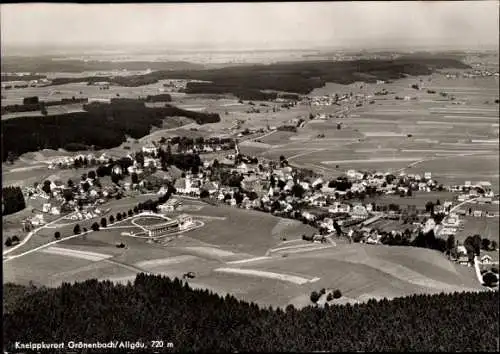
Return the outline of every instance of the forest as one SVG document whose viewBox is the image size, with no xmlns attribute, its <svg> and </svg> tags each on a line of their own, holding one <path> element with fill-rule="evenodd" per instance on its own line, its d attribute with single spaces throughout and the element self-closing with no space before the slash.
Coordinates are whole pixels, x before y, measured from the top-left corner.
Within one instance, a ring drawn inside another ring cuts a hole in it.
<svg viewBox="0 0 500 354">
<path fill-rule="evenodd" d="M 323 87 L 327 81 L 342 84 L 350 84 L 357 81 L 372 82 L 379 80 L 390 81 L 410 75 L 427 75 L 438 69 L 445 68 L 466 69 L 470 67 L 455 58 L 433 56 L 429 57 L 413 57 L 409 56 L 388 60 L 379 60 L 325 61 L 283 62 L 264 65 L 245 65 L 212 69 L 159 70 L 147 74 L 141 75 L 106 77 L 60 78 L 53 80 L 52 84 L 56 85 L 74 82 L 87 82 L 108 81 L 112 84 L 130 87 L 135 87 L 154 83 L 164 79 L 176 79 L 201 80 L 206 82 L 189 83 L 186 89 L 187 93 L 206 93 L 212 94 L 231 93 L 242 99 L 274 99 L 276 94 L 262 91 L 269 90 L 301 94 L 307 94 L 316 88 Z"/>
<path fill-rule="evenodd" d="M 498 307 L 498 292 L 459 293 L 430 295 L 417 295 L 389 300 L 371 300 L 366 303 L 349 305 L 327 305 L 323 308 L 312 305 L 299 310 L 290 305 L 285 308 L 263 308 L 228 295 L 222 297 L 207 290 L 193 290 L 182 280 L 142 274 L 126 285 L 94 280 L 71 284 L 65 282 L 57 288 L 42 288 L 36 291 L 8 288 L 16 285 L 6 284 L 5 294 L 19 294 L 16 301 L 10 299 L 3 318 L 4 351 L 12 351 L 14 341 L 27 342 L 54 342 L 81 341 L 88 342 L 118 340 L 137 340 L 147 342 L 160 339 L 174 343 L 174 349 L 164 348 L 162 352 L 173 351 L 238 352 L 385 351 L 498 351 L 499 312 Z"/>
<path fill-rule="evenodd" d="M 85 112 L 79 112 L 43 117 L 21 117 L 3 121 L 3 138 L 2 161 L 13 156 L 17 157 L 24 153 L 44 149 L 57 149 L 61 148 L 73 151 L 91 148 L 96 150 L 116 147 L 126 140 L 127 136 L 138 139 L 148 134 L 153 126 L 161 127 L 163 120 L 167 117 L 182 116 L 193 119 L 199 124 L 211 123 L 220 121 L 220 115 L 213 113 L 195 112 L 186 110 L 167 104 L 163 107 L 147 108 L 142 100 L 118 100 L 109 104 L 93 103 L 84 105 Z"/>
</svg>

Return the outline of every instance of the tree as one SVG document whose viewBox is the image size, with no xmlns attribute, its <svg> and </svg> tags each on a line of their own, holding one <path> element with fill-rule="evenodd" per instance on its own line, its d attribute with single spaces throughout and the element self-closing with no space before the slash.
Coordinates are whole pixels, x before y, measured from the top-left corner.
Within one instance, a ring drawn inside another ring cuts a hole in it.
<svg viewBox="0 0 500 354">
<path fill-rule="evenodd" d="M 72 188 L 74 185 L 74 183 L 70 178 L 67 182 L 67 186 L 70 188 Z"/>
<path fill-rule="evenodd" d="M 342 297 L 342 294 L 340 290 L 336 289 L 333 293 L 333 295 L 334 299 L 338 299 Z"/>
<path fill-rule="evenodd" d="M 333 296 L 332 293 L 329 293 L 327 296 L 326 301 L 328 301 L 328 302 L 333 300 Z"/>
<path fill-rule="evenodd" d="M 133 212 L 134 211 L 130 210 L 129 209 L 128 214 L 129 217 L 133 216 Z"/>
<path fill-rule="evenodd" d="M 484 237 L 481 241 L 481 249 L 487 251 L 489 251 L 491 242 L 490 241 L 489 239 L 485 238 Z"/>
<path fill-rule="evenodd" d="M 496 251 L 497 249 L 497 242 L 494 240 L 492 240 L 490 244 L 490 248 L 492 251 Z"/>
<path fill-rule="evenodd" d="M 310 296 L 310 300 L 314 303 L 316 304 L 317 302 L 320 298 L 320 294 L 318 292 L 314 291 L 313 291 Z"/>
<path fill-rule="evenodd" d="M 137 173 L 133 172 L 131 175 L 131 180 L 132 184 L 137 184 L 139 183 L 139 179 Z"/>
<path fill-rule="evenodd" d="M 74 234 L 76 235 L 81 233 L 80 225 L 78 224 L 76 224 L 73 230 Z"/>
<path fill-rule="evenodd" d="M 93 180 L 95 180 L 97 177 L 96 171 L 92 170 L 90 172 L 89 170 L 88 177 L 89 178 Z"/>
<path fill-rule="evenodd" d="M 99 231 L 100 228 L 98 223 L 96 222 L 94 222 L 91 227 L 92 230 L 95 231 Z"/>
<path fill-rule="evenodd" d="M 51 192 L 51 182 L 47 180 L 43 183 L 42 189 L 45 193 L 50 194 Z"/>
<path fill-rule="evenodd" d="M 200 198 L 208 198 L 210 195 L 208 191 L 204 189 L 202 190 L 201 190 L 200 194 Z"/>
<path fill-rule="evenodd" d="M 7 237 L 7 238 L 4 244 L 5 244 L 6 247 L 11 247 L 12 245 L 12 239 L 9 237 Z"/>
<path fill-rule="evenodd" d="M 123 220 L 124 219 L 127 217 L 127 214 L 124 212 L 123 211 L 121 215 Z"/>
<path fill-rule="evenodd" d="M 110 215 L 109 218 L 109 223 L 112 224 L 114 223 L 115 219 L 113 215 Z"/>
<path fill-rule="evenodd" d="M 497 274 L 496 276 L 493 272 L 488 272 L 483 275 L 483 282 L 485 286 L 491 287 L 495 286 L 498 282 Z"/>
<path fill-rule="evenodd" d="M 449 255 L 453 248 L 455 248 L 455 236 L 452 234 L 448 236 L 446 244 L 446 249 Z"/>
<path fill-rule="evenodd" d="M 326 293 L 326 289 L 324 288 L 323 287 L 320 291 L 320 294 L 323 295 Z"/>
<path fill-rule="evenodd" d="M 13 235 L 15 236 L 12 236 L 12 243 L 15 244 L 15 243 L 19 243 L 20 240 L 18 236 L 17 235 Z"/>
<path fill-rule="evenodd" d="M 302 198 L 305 192 L 304 188 L 299 184 L 294 184 L 291 190 L 291 193 L 297 198 Z"/>
<path fill-rule="evenodd" d="M 106 218 L 102 217 L 100 223 L 102 228 L 106 228 L 107 226 L 107 222 Z"/>
<path fill-rule="evenodd" d="M 121 213 L 117 213 L 116 215 L 116 219 L 117 221 L 121 221 L 122 220 L 122 216 Z"/>
<path fill-rule="evenodd" d="M 54 233 L 54 237 L 56 240 L 60 239 L 61 235 L 59 231 L 57 231 Z"/>
</svg>

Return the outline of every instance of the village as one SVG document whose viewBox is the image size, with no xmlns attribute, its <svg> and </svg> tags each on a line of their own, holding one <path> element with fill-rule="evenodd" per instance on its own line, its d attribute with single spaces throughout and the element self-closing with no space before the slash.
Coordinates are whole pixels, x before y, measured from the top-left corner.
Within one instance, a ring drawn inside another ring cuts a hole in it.
<svg viewBox="0 0 500 354">
<path fill-rule="evenodd" d="M 182 205 L 182 198 L 196 198 L 215 205 L 225 204 L 237 208 L 251 209 L 269 213 L 277 216 L 299 220 L 316 228 L 318 233 L 303 236 L 304 240 L 321 243 L 330 242 L 335 234 L 340 242 L 356 242 L 377 245 L 407 245 L 421 234 L 428 234 L 431 230 L 435 236 L 451 239 L 463 226 L 465 215 L 477 218 L 498 217 L 498 213 L 485 212 L 480 209 L 459 207 L 469 202 L 477 204 L 499 204 L 498 195 L 494 194 L 488 181 L 467 181 L 463 184 L 444 186 L 432 178 L 432 172 L 426 172 L 422 175 L 402 172 L 398 173 L 348 170 L 343 176 L 328 181 L 312 171 L 290 166 L 285 156 L 276 161 L 240 154 L 238 141 L 227 138 L 195 139 L 181 137 L 163 138 L 143 146 L 141 150 L 116 159 L 111 158 L 104 153 L 99 156 L 91 154 L 60 158 L 48 162 L 50 169 L 67 168 L 96 167 L 95 171 L 82 174 L 80 181 L 43 181 L 23 190 L 26 199 L 41 207 L 33 209 L 34 215 L 23 221 L 23 229 L 27 232 L 46 223 L 45 218 L 52 218 L 71 213 L 70 220 L 88 220 L 111 212 L 105 205 L 110 200 L 134 195 L 147 194 L 166 197 L 158 208 L 160 213 L 173 212 Z M 399 205 L 397 201 L 410 198 L 416 193 L 433 195 L 432 199 L 441 192 L 454 192 L 455 198 L 448 200 L 429 201 L 425 206 Z M 462 244 L 457 241 L 453 259 L 464 264 L 472 265 Z M 390 203 L 382 202 L 384 198 L 392 198 Z M 492 241 L 489 247 L 497 248 L 496 242 Z M 202 161 L 198 155 L 206 152 Z M 491 262 L 491 258 L 483 260 Z"/>
</svg>

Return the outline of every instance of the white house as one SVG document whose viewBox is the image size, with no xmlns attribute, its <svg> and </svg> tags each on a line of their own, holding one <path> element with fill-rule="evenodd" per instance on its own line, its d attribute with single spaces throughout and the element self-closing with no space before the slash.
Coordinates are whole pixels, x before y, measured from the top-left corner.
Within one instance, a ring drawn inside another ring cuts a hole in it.
<svg viewBox="0 0 500 354">
<path fill-rule="evenodd" d="M 423 229 L 423 232 L 426 233 L 432 230 L 436 227 L 436 224 L 433 218 L 429 218 L 426 222 Z"/>
<path fill-rule="evenodd" d="M 142 152 L 146 154 L 152 154 L 152 155 L 157 153 L 157 147 L 151 144 L 147 145 L 142 147 Z"/>
<path fill-rule="evenodd" d="M 175 198 L 170 198 L 172 199 L 167 200 L 167 202 L 159 206 L 159 211 L 170 212 L 174 211 L 181 205 L 181 201 Z"/>
<path fill-rule="evenodd" d="M 351 216 L 355 219 L 363 219 L 368 217 L 368 212 L 364 206 L 360 204 L 356 204 L 358 205 L 354 205 L 350 212 Z"/>
</svg>

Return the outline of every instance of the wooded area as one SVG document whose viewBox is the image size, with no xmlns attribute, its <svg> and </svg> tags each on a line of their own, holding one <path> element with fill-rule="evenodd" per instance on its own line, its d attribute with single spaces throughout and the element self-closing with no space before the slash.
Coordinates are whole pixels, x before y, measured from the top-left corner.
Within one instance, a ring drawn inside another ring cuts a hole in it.
<svg viewBox="0 0 500 354">
<path fill-rule="evenodd" d="M 20 298 L 4 315 L 4 350 L 11 351 L 14 341 L 29 342 L 41 342 L 82 341 L 87 342 L 134 339 L 146 341 L 164 339 L 174 343 L 174 351 L 203 351 L 212 352 L 231 351 L 267 352 L 280 351 L 444 351 L 498 351 L 499 312 L 498 307 L 498 292 L 462 293 L 432 295 L 416 295 L 392 300 L 370 301 L 364 304 L 327 306 L 323 309 L 310 306 L 300 310 L 288 306 L 285 310 L 259 307 L 228 295 L 223 298 L 206 290 L 193 290 L 180 280 L 172 280 L 159 276 L 139 274 L 133 284 L 119 285 L 106 281 L 89 280 L 83 283 L 65 284 L 55 289 L 43 289 Z"/>
</svg>

